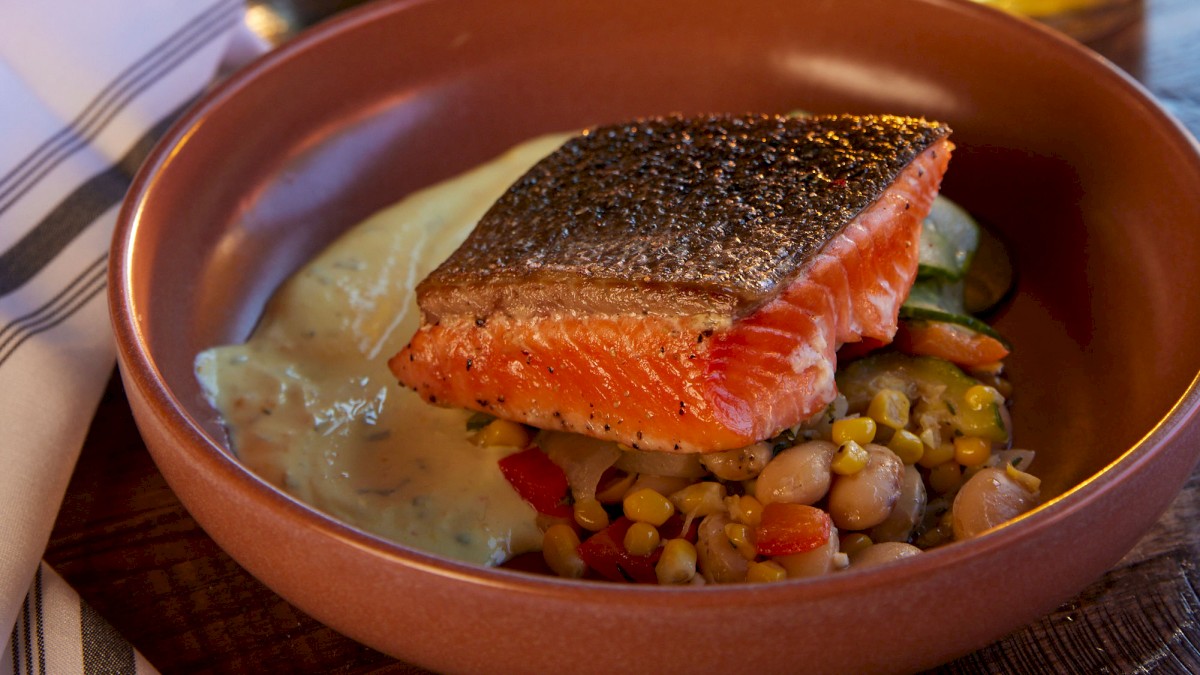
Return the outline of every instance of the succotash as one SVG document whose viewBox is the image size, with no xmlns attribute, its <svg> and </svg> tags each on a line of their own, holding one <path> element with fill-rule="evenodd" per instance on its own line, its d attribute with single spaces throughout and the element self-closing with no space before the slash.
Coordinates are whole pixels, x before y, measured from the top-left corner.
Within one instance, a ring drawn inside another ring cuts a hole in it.
<svg viewBox="0 0 1200 675">
<path fill-rule="evenodd" d="M 517 492 L 539 512 L 544 534 L 542 553 L 515 565 L 565 577 L 654 584 L 769 583 L 894 561 L 998 526 L 1038 504 L 1040 481 L 1027 470 L 1034 453 L 1013 448 L 1009 405 L 1013 390 L 1003 373 L 1009 344 L 971 312 L 987 312 L 1003 299 L 1011 279 L 971 277 L 978 242 L 990 236 L 963 211 L 942 197 L 925 229 L 937 235 L 937 246 L 924 253 L 917 284 L 901 313 L 901 329 L 894 344 L 871 352 L 852 344 L 839 353 L 838 397 L 823 413 L 766 441 L 713 455 L 652 453 L 566 433 L 534 429 L 512 422 L 476 414 L 467 429 L 479 445 L 514 447 L 499 467 Z M 1006 259 L 979 266 L 993 275 L 1008 264 Z"/>
</svg>

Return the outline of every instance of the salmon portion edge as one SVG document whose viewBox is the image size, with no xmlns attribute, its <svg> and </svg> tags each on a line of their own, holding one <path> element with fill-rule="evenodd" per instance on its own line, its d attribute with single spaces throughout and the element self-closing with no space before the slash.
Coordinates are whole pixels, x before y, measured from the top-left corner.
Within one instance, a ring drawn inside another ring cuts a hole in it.
<svg viewBox="0 0 1200 675">
<path fill-rule="evenodd" d="M 472 409 L 541 428 L 568 431 L 620 442 L 636 449 L 691 453 L 729 450 L 770 438 L 824 410 L 837 394 L 834 379 L 837 347 L 866 337 L 888 343 L 896 332 L 898 312 L 916 277 L 921 226 L 939 189 L 953 146 L 945 137 L 915 157 L 886 191 L 801 268 L 797 277 L 772 300 L 740 320 L 708 315 L 666 316 L 623 314 L 562 315 L 520 320 L 498 315 L 481 322 L 472 317 L 452 317 L 421 326 L 409 344 L 388 362 L 400 383 L 413 389 L 430 403 Z"/>
</svg>

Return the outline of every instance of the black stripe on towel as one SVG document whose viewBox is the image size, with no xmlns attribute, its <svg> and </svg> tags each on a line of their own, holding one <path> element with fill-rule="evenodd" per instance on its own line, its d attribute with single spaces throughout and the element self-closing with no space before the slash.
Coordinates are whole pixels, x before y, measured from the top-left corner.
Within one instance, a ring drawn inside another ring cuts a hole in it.
<svg viewBox="0 0 1200 675">
<path fill-rule="evenodd" d="M 13 675 L 20 675 L 20 618 L 12 626 L 12 634 L 8 639 L 8 649 L 12 649 L 12 667 Z"/>
<path fill-rule="evenodd" d="M 90 179 L 62 200 L 52 211 L 12 246 L 0 255 L 0 297 L 7 295 L 23 285 L 52 260 L 76 237 L 104 213 L 122 200 L 133 175 L 149 153 L 156 141 L 191 102 L 190 101 L 167 115 L 137 141 L 117 164 Z"/>
<path fill-rule="evenodd" d="M 136 665 L 133 647 L 106 621 L 89 605 L 81 600 L 80 606 L 81 635 L 83 670 L 84 675 L 136 675 Z"/>
<path fill-rule="evenodd" d="M 43 614 L 43 596 L 44 592 L 43 579 L 43 568 L 40 563 L 36 572 L 34 593 L 35 599 L 36 629 L 36 636 L 38 660 L 38 673 L 46 673 L 45 628 Z"/>
<path fill-rule="evenodd" d="M 19 620 L 14 623 L 9 644 L 11 649 L 12 667 L 12 672 L 16 675 L 20 675 L 21 671 L 20 650 L 21 645 L 19 641 Z"/>
<path fill-rule="evenodd" d="M 0 330 L 0 367 L 29 338 L 56 327 L 105 290 L 107 254 L 103 254 L 91 264 L 51 300 L 35 311 L 22 317 Z"/>
<path fill-rule="evenodd" d="M 33 673 L 32 648 L 32 637 L 30 625 L 31 621 L 31 594 L 27 594 L 22 610 L 21 622 L 22 626 L 22 642 L 24 649 L 24 672 L 29 673 Z"/>
<path fill-rule="evenodd" d="M 0 180 L 0 214 L 4 213 L 43 177 L 75 152 L 83 148 L 111 122 L 130 101 L 224 32 L 237 21 L 241 11 L 240 3 L 235 0 L 222 0 L 202 12 L 122 72 L 97 95 L 71 123 L 47 139 Z"/>
</svg>

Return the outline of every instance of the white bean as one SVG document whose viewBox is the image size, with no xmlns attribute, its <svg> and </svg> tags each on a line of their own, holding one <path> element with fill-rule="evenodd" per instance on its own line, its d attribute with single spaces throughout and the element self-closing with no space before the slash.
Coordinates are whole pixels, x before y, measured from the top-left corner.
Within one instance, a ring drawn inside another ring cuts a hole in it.
<svg viewBox="0 0 1200 675">
<path fill-rule="evenodd" d="M 788 578 L 795 578 L 817 576 L 830 573 L 834 566 L 834 556 L 839 552 L 839 539 L 836 528 L 831 528 L 831 534 L 826 544 L 812 550 L 802 553 L 774 556 L 772 559 L 779 563 L 786 570 Z"/>
<path fill-rule="evenodd" d="M 838 476 L 829 490 L 828 510 L 837 528 L 848 530 L 865 530 L 881 523 L 888 518 L 901 494 L 901 487 L 904 475 L 904 463 L 890 450 L 877 444 L 866 444 L 865 448 L 869 455 L 868 463 L 862 470 L 850 475 Z"/>
<path fill-rule="evenodd" d="M 907 542 L 917 524 L 922 521 L 927 501 L 927 494 L 921 474 L 914 466 L 905 465 L 900 494 L 895 505 L 886 520 L 872 528 L 868 534 L 874 542 Z"/>
<path fill-rule="evenodd" d="M 778 454 L 761 471 L 755 485 L 755 495 L 764 505 L 773 502 L 812 504 L 820 500 L 828 492 L 831 480 L 830 462 L 837 449 L 836 445 L 828 441 L 814 440 L 792 447 Z"/>
<path fill-rule="evenodd" d="M 952 508 L 952 517 L 955 540 L 969 538 L 1003 523 L 1033 508 L 1037 502 L 1037 495 L 1031 492 L 1014 480 L 1002 469 L 988 467 L 979 471 L 964 484 L 955 497 Z"/>
<path fill-rule="evenodd" d="M 706 581 L 716 583 L 724 583 L 745 581 L 749 565 L 747 559 L 735 549 L 725 532 L 725 525 L 733 522 L 723 513 L 706 516 L 698 528 L 698 537 L 696 547 L 699 566 Z"/>
<path fill-rule="evenodd" d="M 920 548 L 904 542 L 882 542 L 861 549 L 850 556 L 850 569 L 860 569 L 889 563 L 923 553 Z"/>
<path fill-rule="evenodd" d="M 767 442 L 758 442 L 745 447 L 727 451 L 700 455 L 700 463 L 717 477 L 723 480 L 736 481 L 751 479 L 758 475 L 772 458 L 772 448 Z"/>
</svg>

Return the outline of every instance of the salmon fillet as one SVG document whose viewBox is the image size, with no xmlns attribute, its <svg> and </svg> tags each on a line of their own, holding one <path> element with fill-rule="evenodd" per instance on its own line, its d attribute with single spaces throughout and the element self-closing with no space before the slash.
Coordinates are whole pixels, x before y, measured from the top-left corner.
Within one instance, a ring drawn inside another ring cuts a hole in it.
<svg viewBox="0 0 1200 675">
<path fill-rule="evenodd" d="M 469 408 L 543 428 L 572 431 L 650 451 L 707 452 L 736 448 L 773 436 L 823 410 L 836 395 L 834 376 L 838 346 L 868 338 L 887 343 L 896 331 L 898 311 L 916 276 L 921 225 L 939 188 L 952 148 L 945 125 L 901 117 L 820 116 L 804 118 L 751 115 L 655 118 L 585 131 L 534 167 L 488 211 L 462 246 L 416 288 L 423 323 L 409 344 L 388 362 L 397 379 L 434 404 Z"/>
</svg>

